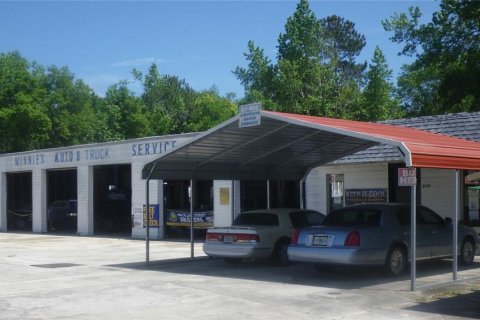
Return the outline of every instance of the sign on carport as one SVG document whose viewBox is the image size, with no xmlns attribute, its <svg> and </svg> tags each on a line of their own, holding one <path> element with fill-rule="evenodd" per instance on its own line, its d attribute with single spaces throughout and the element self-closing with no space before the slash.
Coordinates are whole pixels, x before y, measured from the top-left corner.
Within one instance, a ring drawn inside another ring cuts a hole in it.
<svg viewBox="0 0 480 320">
<path fill-rule="evenodd" d="M 252 104 L 244 105 L 239 107 L 239 126 L 240 128 L 247 127 L 256 126 L 260 125 L 261 121 L 261 105 L 258 103 L 254 103 Z"/>
<path fill-rule="evenodd" d="M 399 168 L 398 171 L 398 186 L 415 186 L 416 184 L 416 169 L 414 168 Z"/>
</svg>

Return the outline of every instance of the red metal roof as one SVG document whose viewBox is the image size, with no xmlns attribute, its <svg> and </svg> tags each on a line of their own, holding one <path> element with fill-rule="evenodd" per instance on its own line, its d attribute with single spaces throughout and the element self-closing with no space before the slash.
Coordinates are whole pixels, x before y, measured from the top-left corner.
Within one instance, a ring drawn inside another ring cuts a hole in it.
<svg viewBox="0 0 480 320">
<path fill-rule="evenodd" d="M 384 124 L 327 118 L 268 111 L 262 111 L 265 113 L 292 120 L 302 122 L 326 129 L 327 128 L 334 129 L 339 133 L 362 138 L 371 137 L 378 141 L 391 144 L 404 145 L 410 154 L 411 160 L 410 166 L 416 167 L 454 169 L 480 170 L 480 142 L 475 142 L 417 129 L 403 127 Z"/>
</svg>

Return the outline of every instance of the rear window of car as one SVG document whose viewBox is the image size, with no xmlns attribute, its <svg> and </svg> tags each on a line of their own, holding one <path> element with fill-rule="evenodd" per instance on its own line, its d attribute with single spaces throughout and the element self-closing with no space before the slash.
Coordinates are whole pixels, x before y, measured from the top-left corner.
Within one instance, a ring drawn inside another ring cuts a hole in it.
<svg viewBox="0 0 480 320">
<path fill-rule="evenodd" d="M 354 209 L 346 209 L 335 211 L 328 215 L 322 223 L 322 225 L 329 226 L 357 225 L 380 226 L 381 212 L 382 211 L 373 209 L 360 209 L 356 208 Z"/>
<path fill-rule="evenodd" d="M 234 226 L 247 226 L 251 225 L 266 226 L 279 226 L 279 220 L 277 215 L 270 213 L 242 213 L 236 217 L 233 223 Z"/>
<path fill-rule="evenodd" d="M 302 228 L 312 226 L 320 225 L 321 223 L 325 217 L 324 215 L 318 212 L 312 211 L 295 211 L 297 212 L 292 212 L 289 214 L 292 225 L 295 228 Z"/>
</svg>

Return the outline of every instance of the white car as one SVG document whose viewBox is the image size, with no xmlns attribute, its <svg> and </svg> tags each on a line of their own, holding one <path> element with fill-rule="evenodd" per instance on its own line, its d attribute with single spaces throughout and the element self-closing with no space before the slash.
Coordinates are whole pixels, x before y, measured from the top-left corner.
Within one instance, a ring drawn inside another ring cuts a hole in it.
<svg viewBox="0 0 480 320">
<path fill-rule="evenodd" d="M 268 209 L 243 212 L 235 218 L 232 226 L 228 227 L 217 227 L 208 229 L 203 249 L 208 256 L 223 258 L 226 263 L 235 263 L 240 261 L 245 258 L 269 258 L 279 265 L 286 265 L 288 261 L 287 248 L 290 243 L 292 234 L 295 229 L 318 225 L 322 222 L 325 217 L 323 214 L 312 210 L 308 210 L 285 208 Z"/>
</svg>

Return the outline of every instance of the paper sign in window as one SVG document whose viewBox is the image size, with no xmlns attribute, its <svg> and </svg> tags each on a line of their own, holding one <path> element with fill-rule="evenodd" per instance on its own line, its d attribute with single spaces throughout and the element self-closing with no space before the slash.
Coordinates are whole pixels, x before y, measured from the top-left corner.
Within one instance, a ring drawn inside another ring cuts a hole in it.
<svg viewBox="0 0 480 320">
<path fill-rule="evenodd" d="M 223 205 L 229 205 L 230 203 L 230 189 L 228 188 L 220 188 L 220 204 Z"/>
</svg>

